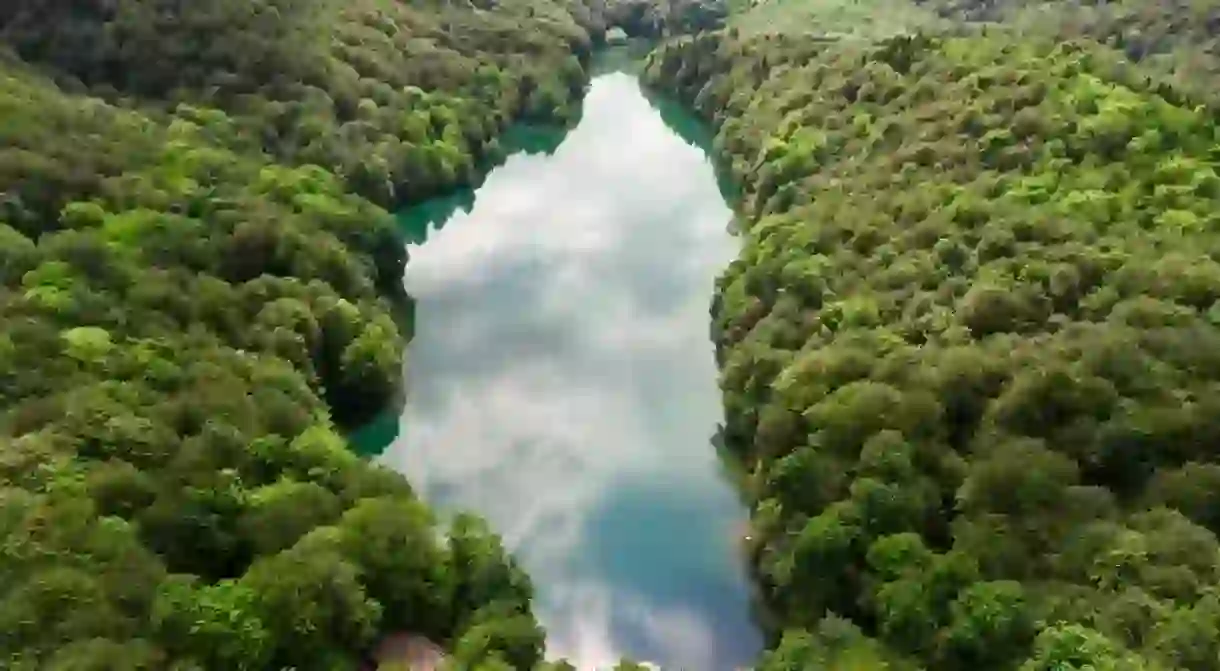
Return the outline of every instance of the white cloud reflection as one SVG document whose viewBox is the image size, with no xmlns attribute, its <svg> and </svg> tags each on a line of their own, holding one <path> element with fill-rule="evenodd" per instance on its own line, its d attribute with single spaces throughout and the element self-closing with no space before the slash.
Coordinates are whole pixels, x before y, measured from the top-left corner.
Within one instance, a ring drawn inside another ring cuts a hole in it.
<svg viewBox="0 0 1220 671">
<path fill-rule="evenodd" d="M 551 157 L 516 155 L 487 178 L 469 215 L 459 212 L 412 254 L 404 282 L 417 303 L 417 329 L 408 353 L 410 394 L 401 437 L 381 459 L 406 473 L 424 494 L 441 505 L 471 508 L 487 516 L 528 568 L 539 593 L 538 612 L 548 630 L 549 653 L 570 658 L 583 669 L 605 668 L 625 654 L 692 671 L 727 670 L 751 657 L 757 643 L 748 621 L 745 589 L 730 537 L 741 516 L 732 493 L 721 481 L 709 439 L 721 416 L 707 316 L 714 274 L 734 255 L 735 243 L 724 231 L 730 216 L 705 155 L 668 129 L 627 74 L 612 74 L 593 81 L 582 121 Z"/>
</svg>

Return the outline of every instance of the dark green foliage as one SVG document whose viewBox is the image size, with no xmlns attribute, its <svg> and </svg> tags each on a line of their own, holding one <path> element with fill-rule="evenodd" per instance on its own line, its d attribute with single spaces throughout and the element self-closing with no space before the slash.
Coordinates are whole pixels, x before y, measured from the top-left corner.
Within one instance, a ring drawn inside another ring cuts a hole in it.
<svg viewBox="0 0 1220 671">
<path fill-rule="evenodd" d="M 678 40 L 653 53 L 645 75 L 653 85 L 679 94 L 715 124 L 718 158 L 740 183 L 743 252 L 719 279 L 712 317 L 726 408 L 725 447 L 744 469 L 753 516 L 750 556 L 777 638 L 765 662 L 776 668 L 886 668 L 900 658 L 930 669 L 1217 669 L 1215 593 L 1220 586 L 1217 503 L 1220 369 L 1220 263 L 1216 120 L 1191 89 L 1173 87 L 1104 45 L 1080 41 L 1060 44 L 1001 31 L 962 37 L 901 36 L 877 41 L 826 41 L 795 33 L 750 38 L 731 31 Z M 861 629 L 842 663 L 807 634 L 843 617 Z M 1133 11 L 1133 3 L 1103 3 L 1112 12 Z"/>
<path fill-rule="evenodd" d="M 718 28 L 723 24 L 729 9 L 726 0 L 666 0 L 660 3 L 644 0 L 610 0 L 606 5 L 604 16 L 607 25 L 620 28 L 627 36 L 656 38 L 695 33 Z"/>
<path fill-rule="evenodd" d="M 454 650 L 461 640 L 526 666 L 539 660 L 542 636 L 530 608 L 531 586 L 488 529 L 463 518 L 448 540 L 402 477 L 352 455 L 338 429 L 364 421 L 400 394 L 403 343 L 393 311 L 406 253 L 387 205 L 420 198 L 478 177 L 505 125 L 521 117 L 567 118 L 584 83 L 590 10 L 561 0 L 503 0 L 494 14 L 463 5 L 367 0 L 21 2 L 0 6 L 0 377 L 0 665 L 11 670 L 359 669 L 383 635 L 406 630 Z"/>
<path fill-rule="evenodd" d="M 152 100 L 201 126 L 208 137 L 263 150 L 290 164 L 317 164 L 336 172 L 350 188 L 383 205 L 413 201 L 474 179 L 495 135 L 511 120 L 524 114 L 565 120 L 575 113 L 573 94 L 581 90 L 594 20 L 589 10 L 577 1 L 499 0 L 493 13 L 447 3 L 403 3 L 392 0 L 202 0 L 175 4 L 152 0 L 116 0 L 100 3 L 18 1 L 0 8 L 0 35 L 25 60 L 56 66 L 65 85 L 86 87 L 111 99 L 131 96 Z"/>
</svg>

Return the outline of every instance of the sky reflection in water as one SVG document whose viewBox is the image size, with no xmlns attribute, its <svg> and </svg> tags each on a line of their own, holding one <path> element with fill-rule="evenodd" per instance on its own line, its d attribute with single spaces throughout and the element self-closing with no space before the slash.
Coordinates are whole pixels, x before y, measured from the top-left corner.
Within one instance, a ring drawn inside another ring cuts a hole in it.
<svg viewBox="0 0 1220 671">
<path fill-rule="evenodd" d="M 582 120 L 551 156 L 517 154 L 489 176 L 469 213 L 459 211 L 411 252 L 404 285 L 417 301 L 414 338 L 408 352 L 409 397 L 401 436 L 380 458 L 401 471 L 435 504 L 473 509 L 487 516 L 532 574 L 551 655 L 567 655 L 583 669 L 607 667 L 622 653 L 688 671 L 718 671 L 746 663 L 757 650 L 757 636 L 749 622 L 747 592 L 732 537 L 744 515 L 720 472 L 709 440 L 722 416 L 708 329 L 708 310 L 714 275 L 734 256 L 736 243 L 726 231 L 730 217 L 705 154 L 670 131 L 629 74 L 614 73 L 593 80 Z"/>
</svg>

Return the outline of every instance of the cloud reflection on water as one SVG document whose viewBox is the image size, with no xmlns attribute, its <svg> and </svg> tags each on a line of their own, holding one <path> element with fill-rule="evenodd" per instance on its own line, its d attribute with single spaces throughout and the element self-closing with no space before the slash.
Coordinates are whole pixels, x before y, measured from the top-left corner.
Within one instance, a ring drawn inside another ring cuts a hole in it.
<svg viewBox="0 0 1220 671">
<path fill-rule="evenodd" d="M 411 253 L 405 283 L 416 304 L 416 331 L 408 353 L 409 398 L 400 439 L 381 456 L 436 503 L 474 509 L 487 516 L 530 571 L 539 593 L 538 612 L 548 630 L 548 652 L 569 657 L 583 669 L 606 667 L 625 654 L 692 671 L 727 669 L 750 659 L 758 643 L 749 622 L 746 590 L 730 536 L 743 515 L 720 475 L 709 440 L 721 416 L 707 316 L 714 275 L 732 258 L 736 243 L 724 232 L 730 216 L 706 157 L 667 128 L 629 75 L 616 73 L 593 80 L 582 119 L 552 156 L 516 155 L 489 176 L 469 213 L 459 212 Z"/>
</svg>

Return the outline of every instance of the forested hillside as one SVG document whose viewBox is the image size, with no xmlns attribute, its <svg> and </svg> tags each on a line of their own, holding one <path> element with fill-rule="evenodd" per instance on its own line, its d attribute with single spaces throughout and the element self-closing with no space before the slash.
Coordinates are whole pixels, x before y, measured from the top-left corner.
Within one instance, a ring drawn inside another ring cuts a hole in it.
<svg viewBox="0 0 1220 671">
<path fill-rule="evenodd" d="M 681 97 L 715 125 L 718 157 L 739 183 L 743 252 L 719 280 L 712 315 L 726 409 L 725 447 L 743 469 L 752 518 L 749 553 L 773 639 L 759 669 L 1208 671 L 1220 668 L 1220 155 L 1215 1 L 1056 3 L 1031 0 L 762 0 L 719 32 L 676 40 L 650 57 L 648 82 Z M 391 313 L 406 256 L 388 209 L 475 181 L 499 154 L 497 137 L 513 119 L 574 120 L 602 10 L 575 0 L 103 0 L 15 0 L 0 4 L 0 625 L 0 668 L 21 670 L 360 669 L 385 633 L 411 632 L 440 644 L 456 671 L 539 668 L 544 637 L 530 609 L 531 584 L 481 521 L 463 516 L 443 529 L 401 476 L 356 458 L 341 433 L 400 394 L 402 335 Z"/>
<path fill-rule="evenodd" d="M 729 17 L 728 25 L 740 33 L 752 35 L 796 34 L 838 38 L 875 39 L 920 31 L 944 31 L 963 28 L 968 24 L 964 21 L 951 21 L 937 15 L 933 9 L 909 0 L 738 0 L 743 6 Z"/>
<path fill-rule="evenodd" d="M 1103 2 L 1059 2 L 1048 0 L 915 0 L 919 8 L 933 12 L 957 27 L 977 30 L 984 26 L 999 27 L 1031 35 L 1044 36 L 1054 35 L 1062 39 L 1089 38 L 1120 50 L 1129 58 L 1140 62 L 1159 77 L 1169 80 L 1216 106 L 1220 100 L 1220 13 L 1220 4 L 1212 0 L 1171 0 L 1160 2 L 1146 2 L 1138 0 L 1114 0 Z"/>
<path fill-rule="evenodd" d="M 724 0 L 609 0 L 605 2 L 604 19 L 607 26 L 617 27 L 630 37 L 657 39 L 676 35 L 691 34 L 720 27 L 728 13 L 728 3 Z"/>
<path fill-rule="evenodd" d="M 1065 2 L 1058 0 L 737 0 L 742 9 L 731 16 L 729 24 L 745 34 L 798 34 L 860 39 L 874 39 L 902 34 L 1021 35 L 1038 39 L 1055 38 L 1061 40 L 1085 38 L 1112 47 L 1145 66 L 1148 71 L 1214 105 L 1220 105 L 1220 4 L 1212 0 L 1094 0 Z"/>
<path fill-rule="evenodd" d="M 406 256 L 386 207 L 473 180 L 497 154 L 496 136 L 513 118 L 567 119 L 575 114 L 595 20 L 584 6 L 558 0 L 509 0 L 473 5 L 382 0 L 111 0 L 104 2 L 20 0 L 0 5 L 0 553 L 0 667 L 17 670 L 150 669 L 357 669 L 384 633 L 404 630 L 428 637 L 450 651 L 456 669 L 526 669 L 540 662 L 543 639 L 530 607 L 531 585 L 481 521 L 462 517 L 444 534 L 402 477 L 350 454 L 338 427 L 358 422 L 396 396 L 401 377 L 401 337 L 390 310 Z"/>
<path fill-rule="evenodd" d="M 469 180 L 475 165 L 506 121 L 523 116 L 561 119 L 574 114 L 575 94 L 581 89 L 595 21 L 588 8 L 575 2 L 508 0 L 455 5 L 448 2 L 403 3 L 392 0 L 218 0 L 167 3 L 154 0 L 112 0 L 108 2 L 17 0 L 0 6 L 0 38 L 26 61 L 53 66 L 56 79 L 70 92 L 87 86 L 90 93 L 107 98 L 135 97 L 171 110 L 179 104 L 208 106 L 226 111 L 228 117 L 199 120 L 212 135 L 253 144 L 285 163 L 324 165 L 343 177 L 350 187 L 382 205 L 401 204 Z"/>
<path fill-rule="evenodd" d="M 962 27 L 960 9 L 940 14 L 958 23 L 947 30 L 880 39 L 825 40 L 813 21 L 778 35 L 742 27 L 674 42 L 651 55 L 646 76 L 651 85 L 678 94 L 716 125 L 716 153 L 741 184 L 742 254 L 719 279 L 712 318 L 727 413 L 726 450 L 743 467 L 752 517 L 750 557 L 774 639 L 760 669 L 1018 669 L 1022 671 L 1220 669 L 1220 233 L 1220 134 L 1199 87 L 1179 87 L 1145 58 L 1134 65 L 1102 28 L 1040 38 L 1003 22 L 985 30 Z M 1189 47 L 1195 32 L 1169 30 Z"/>
</svg>

